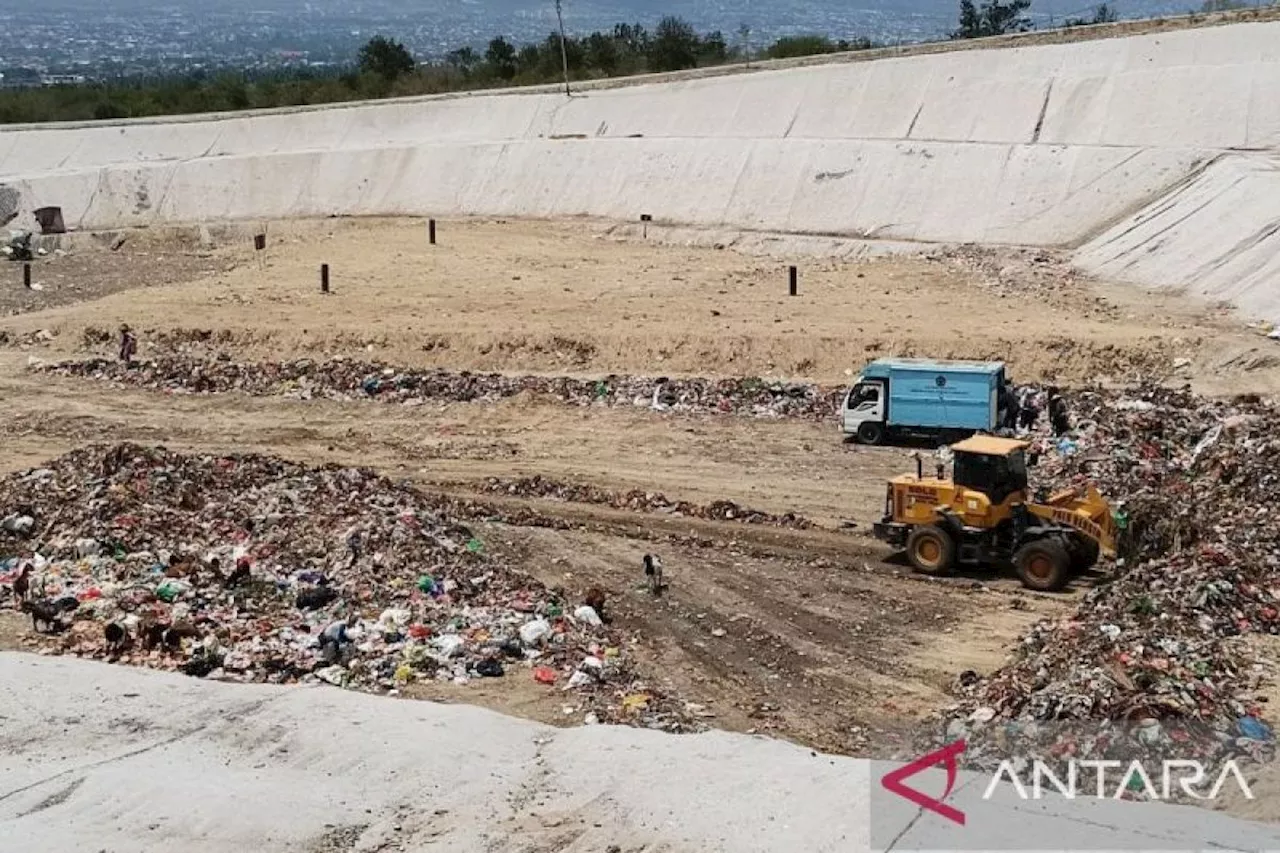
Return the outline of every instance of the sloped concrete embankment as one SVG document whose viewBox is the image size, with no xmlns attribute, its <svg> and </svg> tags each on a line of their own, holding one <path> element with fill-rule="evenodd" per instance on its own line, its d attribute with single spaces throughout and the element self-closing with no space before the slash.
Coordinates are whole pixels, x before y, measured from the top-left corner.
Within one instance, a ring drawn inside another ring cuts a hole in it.
<svg viewBox="0 0 1280 853">
<path fill-rule="evenodd" d="M 632 218 L 643 212 L 673 223 L 776 231 L 837 233 L 885 239 L 1058 245 L 1078 243 L 1130 213 L 1227 148 L 1271 148 L 1280 131 L 1280 23 L 1258 23 L 1065 45 L 966 51 L 592 90 L 579 96 L 509 93 L 377 103 L 294 112 L 64 127 L 27 127 L 0 133 L 0 182 L 19 189 L 24 212 L 49 203 L 62 206 L 68 221 L 84 229 L 181 221 L 365 214 L 474 214 Z"/>
<path fill-rule="evenodd" d="M 1230 302 L 1249 315 L 1280 323 L 1280 157 L 1263 154 L 1228 154 L 1216 160 L 1204 169 L 1081 247 L 1076 256 L 1078 265 L 1110 279 L 1179 290 L 1206 300 Z"/>
<path fill-rule="evenodd" d="M 1007 791 L 984 800 L 987 780 L 963 773 L 949 802 L 969 817 L 963 828 L 928 814 L 874 784 L 892 765 L 817 753 L 780 741 L 715 732 L 683 737 L 610 725 L 560 730 L 474 708 L 398 700 L 321 687 L 222 684 L 74 659 L 0 653 L 5 748 L 0 754 L 0 836 L 23 853 L 64 853 L 69 850 L 194 851 L 201 853 L 421 849 L 499 853 L 521 851 L 665 850 L 674 853 L 831 853 L 869 849 L 1036 849 L 1051 837 L 1056 849 L 1280 849 L 1276 828 L 1239 821 L 1202 809 L 1101 800 L 1018 800 Z M 945 787 L 941 768 L 912 778 L 909 785 L 939 796 Z"/>
</svg>

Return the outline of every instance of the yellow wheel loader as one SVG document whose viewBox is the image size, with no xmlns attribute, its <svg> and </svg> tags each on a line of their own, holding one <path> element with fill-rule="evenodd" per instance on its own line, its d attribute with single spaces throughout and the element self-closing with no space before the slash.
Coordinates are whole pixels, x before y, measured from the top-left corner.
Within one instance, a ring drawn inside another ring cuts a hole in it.
<svg viewBox="0 0 1280 853">
<path fill-rule="evenodd" d="M 1026 442 L 988 436 L 974 436 L 951 446 L 954 456 L 952 477 L 925 477 L 918 457 L 916 474 L 896 477 L 888 482 L 884 520 L 874 526 L 875 536 L 905 550 L 907 559 L 917 571 L 940 576 L 960 564 L 993 567 L 1012 565 L 1026 587 L 1040 591 L 1060 591 L 1073 575 L 1094 565 L 1101 554 L 1115 556 L 1117 531 L 1111 507 L 1092 484 L 1081 490 L 1065 490 L 1036 503 L 1028 499 Z"/>
</svg>

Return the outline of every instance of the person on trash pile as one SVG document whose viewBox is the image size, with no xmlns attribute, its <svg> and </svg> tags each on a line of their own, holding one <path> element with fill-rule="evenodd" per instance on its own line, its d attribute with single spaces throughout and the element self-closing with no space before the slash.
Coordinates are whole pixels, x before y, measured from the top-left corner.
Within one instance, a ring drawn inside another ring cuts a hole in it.
<svg viewBox="0 0 1280 853">
<path fill-rule="evenodd" d="M 1004 393 L 1005 401 L 1005 417 L 1002 426 L 1009 430 L 1016 430 L 1018 425 L 1021 412 L 1021 401 L 1019 395 L 1011 383 L 1006 382 Z"/>
<path fill-rule="evenodd" d="M 1070 430 L 1070 424 L 1065 401 L 1056 387 L 1049 388 L 1048 406 L 1050 421 L 1055 436 L 1062 436 Z"/>
<path fill-rule="evenodd" d="M 1032 430 L 1039 418 L 1040 412 L 1036 392 L 1029 388 L 1024 388 L 1020 393 L 1021 398 L 1019 408 L 1018 427 L 1026 432 Z"/>
<path fill-rule="evenodd" d="M 348 633 L 348 626 L 355 622 L 353 616 L 332 622 L 321 634 L 319 639 L 321 655 L 326 664 L 333 665 L 340 662 L 344 664 L 349 660 L 354 649 L 354 641 Z"/>
<path fill-rule="evenodd" d="M 349 553 L 348 569 L 352 568 L 361 555 L 362 551 L 363 539 L 361 526 L 357 523 L 347 530 L 343 538 L 344 543 Z"/>
<path fill-rule="evenodd" d="M 133 358 L 136 353 L 137 345 L 136 336 L 127 324 L 122 324 L 120 328 L 121 337 L 120 340 L 119 359 L 127 365 L 132 364 Z"/>
</svg>

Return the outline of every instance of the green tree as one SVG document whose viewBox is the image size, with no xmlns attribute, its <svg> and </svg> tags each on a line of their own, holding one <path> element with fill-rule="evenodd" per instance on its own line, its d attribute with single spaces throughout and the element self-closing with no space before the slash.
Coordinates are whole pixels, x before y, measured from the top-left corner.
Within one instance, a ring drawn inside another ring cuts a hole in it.
<svg viewBox="0 0 1280 853">
<path fill-rule="evenodd" d="M 975 5 L 974 0 L 960 0 L 959 28 L 951 34 L 953 39 L 965 39 L 1001 35 L 1014 32 L 1024 32 L 1030 28 L 1030 21 L 1024 14 L 1031 4 L 1031 0 L 1009 0 L 1005 2 L 998 0 L 985 0 L 980 5 Z"/>
<path fill-rule="evenodd" d="M 589 69 L 598 72 L 604 76 L 612 76 L 618 72 L 620 61 L 620 54 L 619 41 L 601 32 L 593 32 L 584 40 L 585 56 L 584 65 Z"/>
<path fill-rule="evenodd" d="M 558 77 L 562 74 L 561 35 L 557 32 L 552 32 L 548 36 L 543 46 L 541 54 L 546 60 L 548 64 L 545 68 L 545 72 L 548 77 Z M 582 43 L 572 36 L 566 36 L 564 42 L 564 51 L 563 62 L 568 68 L 571 73 L 581 71 L 585 64 L 586 52 Z"/>
<path fill-rule="evenodd" d="M 379 35 L 374 37 L 361 48 L 359 54 L 359 68 L 364 72 L 377 75 L 389 80 L 393 80 L 402 75 L 414 72 L 417 63 L 406 47 L 401 43 Z"/>
<path fill-rule="evenodd" d="M 542 53 L 538 44 L 525 44 L 520 49 L 517 55 L 517 63 L 518 73 L 525 75 L 537 74 L 542 64 Z"/>
<path fill-rule="evenodd" d="M 697 52 L 697 64 L 704 66 L 723 64 L 728 61 L 729 52 L 727 43 L 721 31 L 717 30 L 708 33 L 699 40 Z"/>
<path fill-rule="evenodd" d="M 117 102 L 107 97 L 102 100 L 94 107 L 93 114 L 93 118 L 97 120 L 102 120 L 119 119 L 128 117 L 127 111 Z"/>
<path fill-rule="evenodd" d="M 465 76 L 469 76 L 480 61 L 473 48 L 465 46 L 449 52 L 446 56 L 447 64 L 461 72 Z"/>
<path fill-rule="evenodd" d="M 229 110 L 245 110 L 251 106 L 251 100 L 248 88 L 243 78 L 232 75 L 228 75 L 219 79 L 215 85 L 216 95 L 223 103 L 223 108 Z"/>
<path fill-rule="evenodd" d="M 637 55 L 644 55 L 648 53 L 651 40 L 650 35 L 643 26 L 638 24 L 616 24 L 614 30 L 614 39 L 624 45 L 627 52 Z"/>
<path fill-rule="evenodd" d="M 796 36 L 785 36 L 778 39 L 765 51 L 768 57 L 777 59 L 797 57 L 829 53 L 834 52 L 837 48 L 827 37 L 819 35 L 800 35 Z"/>
<path fill-rule="evenodd" d="M 651 70 L 661 72 L 692 68 L 697 65 L 697 56 L 700 40 L 691 25 L 678 17 L 666 16 L 660 20 L 648 49 L 649 66 Z"/>
<path fill-rule="evenodd" d="M 516 48 L 502 36 L 498 36 L 490 41 L 485 54 L 485 61 L 493 70 L 498 77 L 504 80 L 510 80 L 515 77 L 518 69 Z"/>
</svg>

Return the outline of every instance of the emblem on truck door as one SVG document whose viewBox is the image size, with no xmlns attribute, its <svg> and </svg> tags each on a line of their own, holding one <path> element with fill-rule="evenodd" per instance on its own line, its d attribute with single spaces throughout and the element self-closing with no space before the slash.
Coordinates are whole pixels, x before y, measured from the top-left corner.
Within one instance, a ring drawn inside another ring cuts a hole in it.
<svg viewBox="0 0 1280 853">
<path fill-rule="evenodd" d="M 942 375 L 938 375 L 935 379 L 935 383 L 937 387 L 941 388 L 946 386 L 947 382 L 946 377 Z"/>
</svg>

